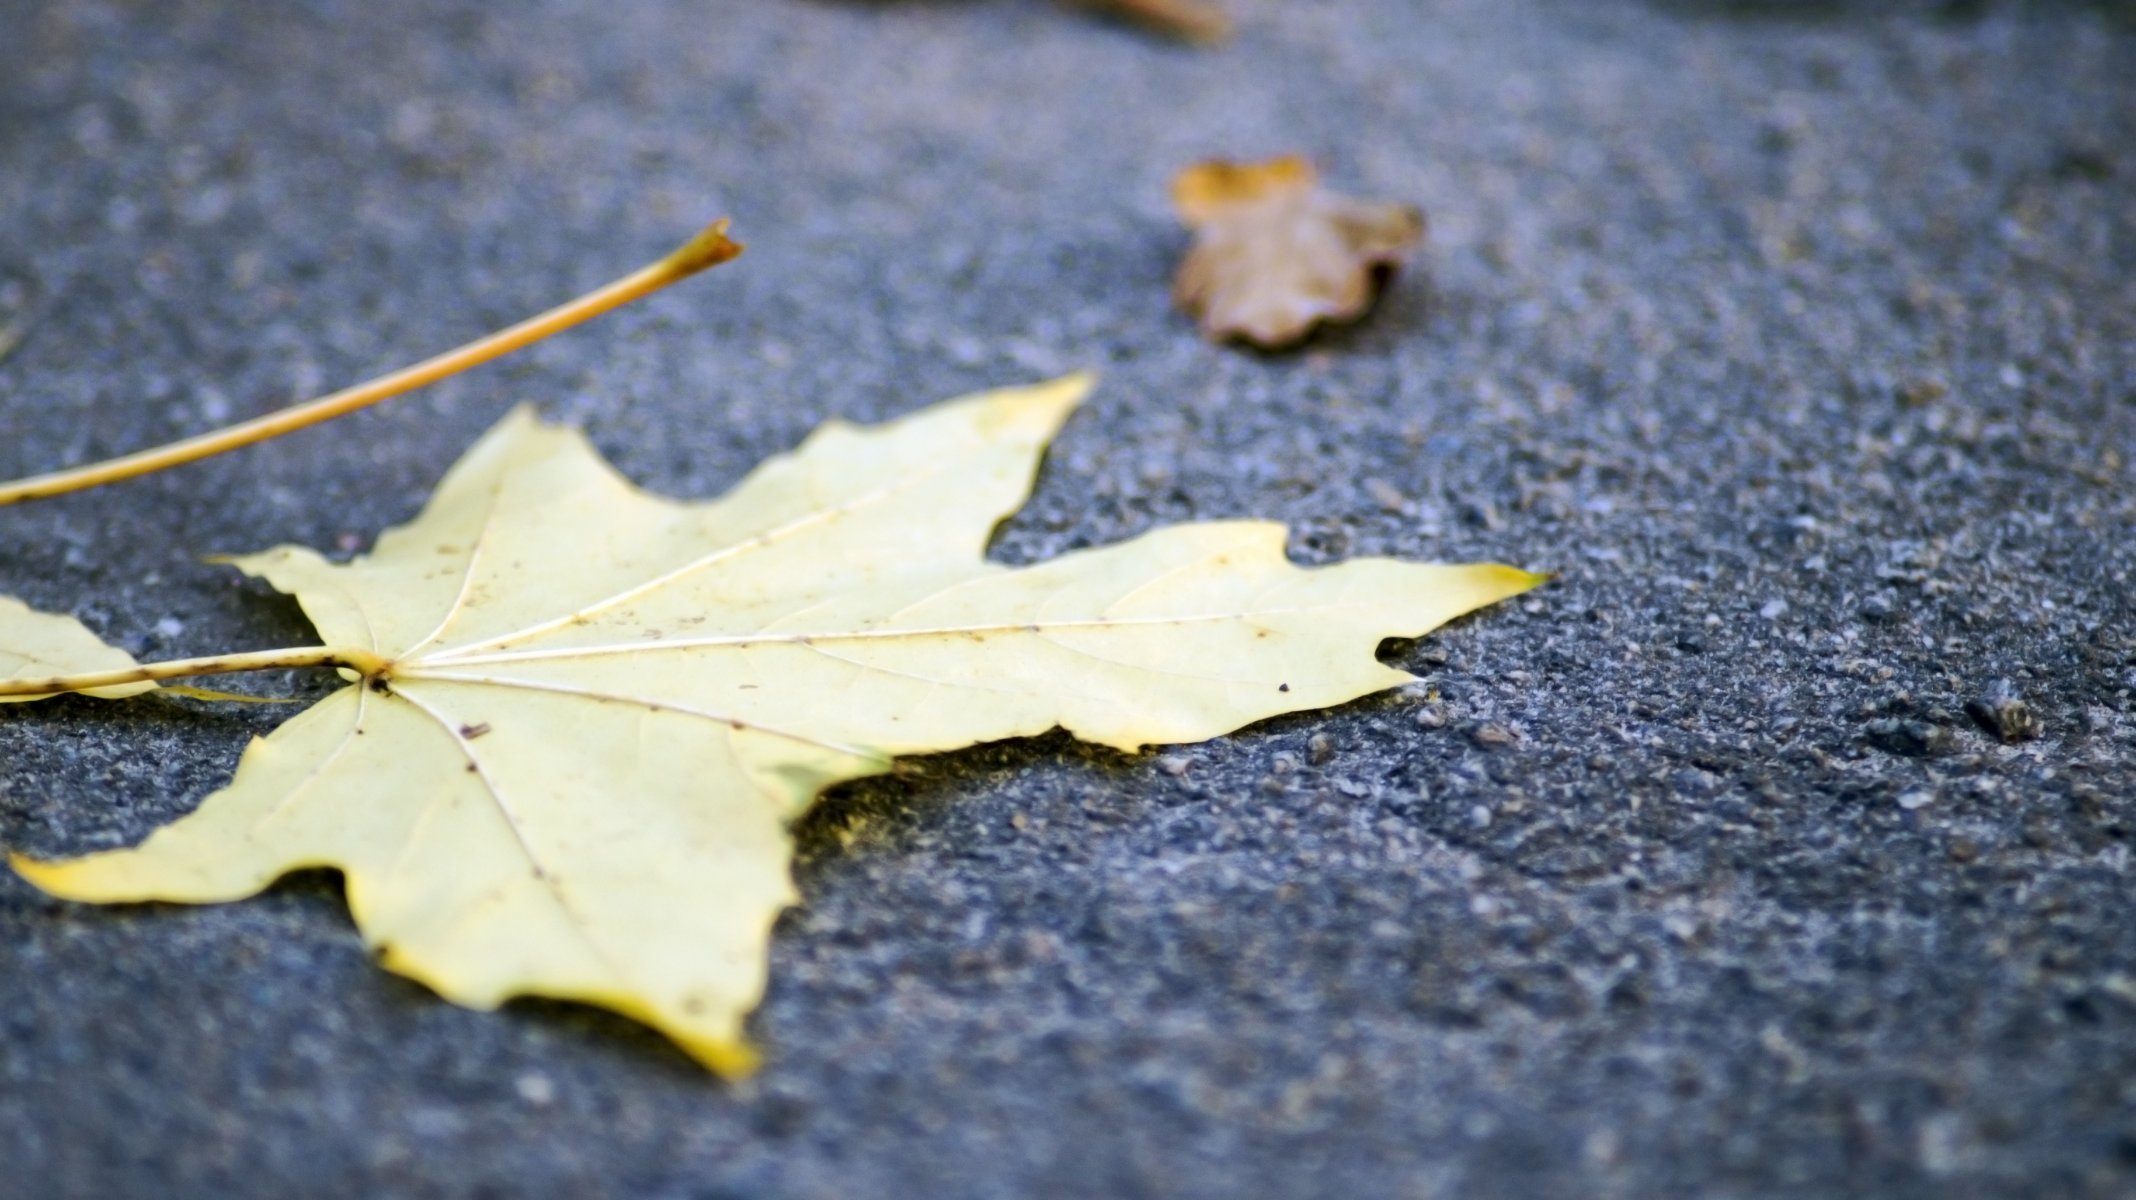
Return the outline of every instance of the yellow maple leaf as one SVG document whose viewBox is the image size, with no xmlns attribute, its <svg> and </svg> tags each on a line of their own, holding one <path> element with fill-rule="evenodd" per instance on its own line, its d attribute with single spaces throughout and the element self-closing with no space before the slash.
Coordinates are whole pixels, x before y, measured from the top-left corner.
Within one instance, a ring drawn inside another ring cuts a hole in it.
<svg viewBox="0 0 2136 1200">
<path fill-rule="evenodd" d="M 764 990 L 769 927 L 793 895 L 788 827 L 826 786 L 885 770 L 893 758 L 1061 728 L 1121 750 L 1209 738 L 1265 716 L 1339 703 L 1410 679 L 1375 659 L 1376 646 L 1534 586 L 1540 577 L 1502 566 L 1419 565 L 1372 559 L 1307 570 L 1286 561 L 1284 527 L 1254 520 L 1182 525 L 1020 569 L 984 561 L 990 533 L 1026 496 L 1043 448 L 1089 387 L 1076 378 L 964 398 L 872 429 L 831 422 L 714 503 L 678 504 L 634 489 L 573 432 L 512 414 L 455 465 L 417 521 L 384 534 L 372 554 L 341 566 L 291 546 L 233 561 L 299 599 L 327 647 L 148 666 L 73 680 L 98 684 L 263 666 L 339 664 L 351 683 L 248 748 L 231 785 L 135 848 L 58 862 L 10 861 L 39 888 L 83 901 L 240 899 L 299 867 L 340 868 L 357 925 L 385 965 L 473 1008 L 532 993 L 599 1004 L 656 1026 L 713 1069 L 735 1075 L 753 1062 L 741 1026 Z"/>
<path fill-rule="evenodd" d="M 0 683 L 46 677 L 129 669 L 139 665 L 130 654 L 104 643 L 73 617 L 35 611 L 12 597 L 0 596 Z M 155 688 L 155 684 L 146 680 L 81 690 L 86 694 L 116 699 Z M 51 692 L 0 693 L 0 704 L 46 698 Z"/>
</svg>

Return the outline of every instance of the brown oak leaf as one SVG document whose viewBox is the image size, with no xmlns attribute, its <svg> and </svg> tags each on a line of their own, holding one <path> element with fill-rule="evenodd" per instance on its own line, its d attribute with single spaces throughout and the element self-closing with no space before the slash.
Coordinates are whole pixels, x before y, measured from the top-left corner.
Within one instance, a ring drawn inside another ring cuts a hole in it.
<svg viewBox="0 0 2136 1200">
<path fill-rule="evenodd" d="M 1174 298 L 1212 340 L 1236 336 L 1270 350 L 1298 344 L 1320 321 L 1351 321 L 1367 312 L 1384 284 L 1422 242 L 1428 225 L 1422 211 L 1411 205 L 1355 199 L 1320 188 L 1317 170 L 1301 156 L 1287 156 L 1260 163 L 1204 162 L 1183 170 L 1173 183 L 1174 207 L 1196 236 L 1175 281 Z"/>
</svg>

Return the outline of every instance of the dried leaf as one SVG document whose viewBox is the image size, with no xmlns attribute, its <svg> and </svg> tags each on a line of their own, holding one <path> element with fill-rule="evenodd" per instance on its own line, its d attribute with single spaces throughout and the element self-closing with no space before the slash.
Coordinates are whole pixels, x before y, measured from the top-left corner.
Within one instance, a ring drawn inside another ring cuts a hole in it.
<svg viewBox="0 0 2136 1200">
<path fill-rule="evenodd" d="M 1075 378 L 958 400 L 871 430 L 831 422 L 715 503 L 679 504 L 634 490 L 577 435 L 514 413 L 461 459 L 416 522 L 384 534 L 372 555 L 340 566 L 290 546 L 237 560 L 238 567 L 296 595 L 339 661 L 373 665 L 246 752 L 231 785 L 136 848 L 60 862 L 12 861 L 19 872 L 53 894 L 94 901 L 239 899 L 298 867 L 340 867 L 355 920 L 382 963 L 474 1008 L 531 993 L 604 1005 L 658 1027 L 715 1070 L 737 1074 L 752 1063 L 741 1022 L 763 993 L 770 924 L 793 897 L 788 826 L 826 786 L 886 770 L 892 758 L 1063 728 L 1121 750 L 1205 739 L 1268 715 L 1330 705 L 1409 680 L 1373 655 L 1383 637 L 1414 634 L 1534 585 L 1538 577 L 1501 566 L 1414 565 L 1375 559 L 1305 570 L 1285 561 L 1283 526 L 1253 520 L 1178 526 L 1020 569 L 984 561 L 990 532 L 1024 498 L 1045 445 L 1088 387 Z"/>
<path fill-rule="evenodd" d="M 0 596 L 0 681 L 35 679 L 122 669 L 138 665 L 132 656 L 103 642 L 72 617 L 39 612 L 10 597 Z M 154 689 L 156 684 L 143 681 L 85 690 L 84 694 L 107 698 L 118 698 Z M 0 704 L 45 698 L 52 693 L 0 696 Z"/>
<path fill-rule="evenodd" d="M 1297 344 L 1321 321 L 1352 321 L 1370 308 L 1384 282 L 1420 244 L 1427 228 L 1423 213 L 1410 205 L 1356 200 L 1321 189 L 1315 169 L 1302 157 L 1290 156 L 1259 163 L 1206 162 L 1184 170 L 1172 185 L 1175 208 L 1196 236 L 1175 282 L 1175 300 L 1211 338 L 1241 337 L 1271 350 Z"/>
<path fill-rule="evenodd" d="M 1077 6 L 1106 12 L 1162 33 L 1191 42 L 1206 43 L 1221 41 L 1231 36 L 1234 26 L 1225 11 L 1209 0 L 1067 0 Z"/>
</svg>

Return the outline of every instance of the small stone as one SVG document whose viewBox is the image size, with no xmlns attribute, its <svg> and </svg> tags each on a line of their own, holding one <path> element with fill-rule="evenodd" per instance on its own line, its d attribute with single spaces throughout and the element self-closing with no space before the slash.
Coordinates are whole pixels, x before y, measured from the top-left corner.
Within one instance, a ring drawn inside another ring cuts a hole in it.
<svg viewBox="0 0 2136 1200">
<path fill-rule="evenodd" d="M 538 1072 L 528 1072 L 520 1075 L 514 1080 L 514 1089 L 523 1102 L 536 1107 L 544 1107 L 552 1103 L 556 1096 L 556 1085 L 545 1075 Z"/>
<path fill-rule="evenodd" d="M 1900 808 L 1907 811 L 1917 810 L 1928 805 L 1933 802 L 1935 798 L 1933 793 L 1925 790 L 1911 790 L 1900 794 L 1897 798 L 1897 803 Z"/>
<path fill-rule="evenodd" d="M 1035 930 L 1026 933 L 1023 939 L 1024 953 L 1034 962 L 1049 962 L 1058 957 L 1061 947 L 1058 939 L 1053 935 L 1044 931 Z"/>
<path fill-rule="evenodd" d="M 1472 827 L 1479 829 L 1487 828 L 1492 822 L 1493 815 L 1490 809 L 1482 804 L 1475 804 L 1469 812 L 1469 821 Z"/>
<path fill-rule="evenodd" d="M 1979 857 L 1980 849 L 1978 843 L 1968 837 L 1954 837 L 1948 843 L 1946 852 L 1951 861 L 1962 864 L 1973 862 Z"/>
<path fill-rule="evenodd" d="M 1311 764 L 1317 767 L 1327 765 L 1335 756 L 1335 748 L 1332 740 L 1326 733 L 1315 733 L 1308 741 L 1308 758 Z"/>
<path fill-rule="evenodd" d="M 1924 721 L 1892 718 L 1869 721 L 1863 732 L 1870 744 L 1889 753 L 1909 757 L 1925 757 L 1943 753 L 1949 749 L 1950 733 L 1943 728 Z"/>
<path fill-rule="evenodd" d="M 1775 598 L 1766 602 L 1759 610 L 1760 617 L 1768 621 L 1777 619 L 1788 611 L 1789 605 L 1785 599 Z"/>
<path fill-rule="evenodd" d="M 1389 513 L 1400 514 L 1407 508 L 1408 498 L 1398 489 L 1384 480 L 1376 478 L 1369 478 L 1364 481 L 1364 488 L 1376 504 Z"/>
<path fill-rule="evenodd" d="M 2007 743 L 2014 743 L 2038 737 L 2041 731 L 2037 717 L 2008 680 L 1997 680 L 1979 697 L 1967 702 L 1965 711 L 1984 731 Z"/>
<path fill-rule="evenodd" d="M 1897 399 L 1904 405 L 1917 407 L 1931 403 L 1948 394 L 1950 388 L 1942 381 L 1929 376 L 1908 381 L 1896 389 Z"/>
<path fill-rule="evenodd" d="M 1497 507 L 1493 503 L 1469 503 L 1463 507 L 1462 516 L 1466 522 L 1490 532 L 1496 532 L 1504 527 L 1504 520 Z"/>
<path fill-rule="evenodd" d="M 1414 720 L 1419 728 L 1427 731 L 1442 729 L 1448 722 L 1448 716 L 1444 705 L 1432 703 L 1422 706 L 1417 710 Z"/>
<path fill-rule="evenodd" d="M 1183 756 L 1173 755 L 1161 756 L 1156 761 L 1156 767 L 1161 773 L 1174 778 L 1183 777 L 1188 771 L 1190 764 L 1190 760 Z"/>
<path fill-rule="evenodd" d="M 1471 738 L 1477 745 L 1489 749 L 1494 749 L 1512 745 L 1518 740 L 1517 734 L 1505 726 L 1487 723 L 1478 725 L 1470 731 Z"/>
<path fill-rule="evenodd" d="M 2111 157 L 2096 146 L 2073 145 L 2064 147 L 2057 155 L 2049 171 L 2054 179 L 2065 181 L 2102 182 L 2115 177 L 2115 165 Z"/>
</svg>

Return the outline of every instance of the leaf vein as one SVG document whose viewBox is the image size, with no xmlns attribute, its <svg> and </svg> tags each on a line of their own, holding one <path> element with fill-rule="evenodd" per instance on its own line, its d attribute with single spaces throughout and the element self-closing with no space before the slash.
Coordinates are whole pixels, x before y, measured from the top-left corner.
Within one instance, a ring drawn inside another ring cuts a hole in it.
<svg viewBox="0 0 2136 1200">
<path fill-rule="evenodd" d="M 860 495 L 842 505 L 813 510 L 797 519 L 741 541 L 730 543 L 640 584 L 553 619 L 442 651 L 431 659 L 463 658 L 469 651 L 505 645 L 564 627 L 661 589 L 705 569 L 752 551 L 770 547 L 793 535 L 839 519 L 908 490 L 940 474 L 947 467 L 939 465 Z"/>
</svg>

